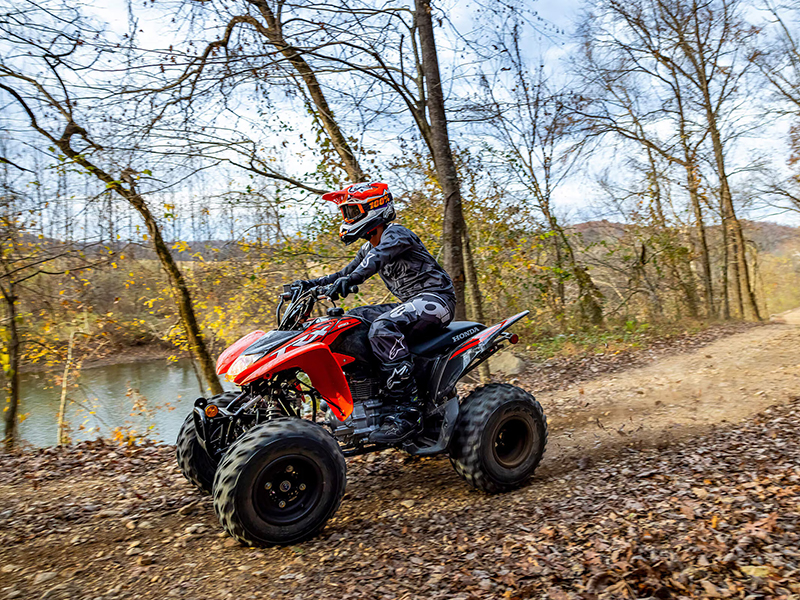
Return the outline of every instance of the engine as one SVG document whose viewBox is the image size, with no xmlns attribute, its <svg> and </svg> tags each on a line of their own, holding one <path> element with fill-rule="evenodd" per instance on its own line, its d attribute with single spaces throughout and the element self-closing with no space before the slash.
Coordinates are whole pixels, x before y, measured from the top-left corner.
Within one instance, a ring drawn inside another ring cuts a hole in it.
<svg viewBox="0 0 800 600">
<path fill-rule="evenodd" d="M 348 380 L 354 405 L 352 413 L 344 422 L 340 421 L 329 412 L 326 418 L 326 422 L 331 428 L 334 436 L 340 441 L 346 444 L 358 444 L 358 442 L 367 438 L 369 434 L 380 426 L 381 418 L 385 412 L 391 412 L 391 410 L 386 410 L 381 399 L 379 400 L 380 380 L 375 378 L 356 378 L 349 375 Z"/>
</svg>

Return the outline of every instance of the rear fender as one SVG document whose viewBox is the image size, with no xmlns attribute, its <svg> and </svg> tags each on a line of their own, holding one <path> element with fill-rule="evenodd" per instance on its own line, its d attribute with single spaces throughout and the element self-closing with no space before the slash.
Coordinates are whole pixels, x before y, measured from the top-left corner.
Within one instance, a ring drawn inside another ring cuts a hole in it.
<svg viewBox="0 0 800 600">
<path fill-rule="evenodd" d="M 439 364 L 435 366 L 433 379 L 435 388 L 431 396 L 436 402 L 449 397 L 459 379 L 466 373 L 472 369 L 474 365 L 491 355 L 498 348 L 492 349 L 497 342 L 497 338 L 512 325 L 529 314 L 527 310 L 506 319 L 491 327 L 478 332 L 466 340 L 448 355 L 441 358 Z"/>
<path fill-rule="evenodd" d="M 252 371 L 243 373 L 234 381 L 237 385 L 245 385 L 257 380 L 270 377 L 279 372 L 291 369 L 300 369 L 308 375 L 312 385 L 327 402 L 338 419 L 343 421 L 353 412 L 353 402 L 350 390 L 340 364 L 325 343 L 315 342 L 291 349 L 275 356 Z"/>
</svg>

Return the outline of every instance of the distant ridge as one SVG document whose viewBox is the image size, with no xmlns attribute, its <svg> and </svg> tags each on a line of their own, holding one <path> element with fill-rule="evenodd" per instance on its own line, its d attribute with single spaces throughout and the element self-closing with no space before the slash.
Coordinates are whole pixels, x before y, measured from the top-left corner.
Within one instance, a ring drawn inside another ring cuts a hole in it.
<svg viewBox="0 0 800 600">
<path fill-rule="evenodd" d="M 800 227 L 789 226 L 765 221 L 759 221 L 741 220 L 746 239 L 756 244 L 760 251 L 771 252 L 778 250 L 788 241 L 800 241 Z M 617 239 L 641 226 L 634 224 L 629 224 L 604 220 L 588 221 L 569 226 L 568 231 L 580 234 L 585 244 L 591 244 L 606 240 Z M 712 225 L 708 229 L 710 235 L 717 235 L 720 225 Z"/>
</svg>

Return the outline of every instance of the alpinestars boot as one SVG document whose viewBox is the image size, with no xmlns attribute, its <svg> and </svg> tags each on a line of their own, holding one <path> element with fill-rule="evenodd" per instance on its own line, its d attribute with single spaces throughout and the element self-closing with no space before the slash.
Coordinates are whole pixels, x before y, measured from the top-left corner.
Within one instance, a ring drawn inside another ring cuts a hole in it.
<svg viewBox="0 0 800 600">
<path fill-rule="evenodd" d="M 369 438 L 370 442 L 385 445 L 397 444 L 407 439 L 421 428 L 421 413 L 418 407 L 419 403 L 417 387 L 413 375 L 413 363 L 408 360 L 386 364 L 383 370 L 388 375 L 386 381 L 386 402 L 397 405 L 397 413 L 386 416 L 380 428 L 372 433 Z"/>
</svg>

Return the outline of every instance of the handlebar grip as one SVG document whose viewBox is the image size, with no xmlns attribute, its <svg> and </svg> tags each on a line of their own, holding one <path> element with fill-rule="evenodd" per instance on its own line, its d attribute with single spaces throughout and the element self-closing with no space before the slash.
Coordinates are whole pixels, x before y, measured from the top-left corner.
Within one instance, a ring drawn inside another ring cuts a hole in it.
<svg viewBox="0 0 800 600">
<path fill-rule="evenodd" d="M 359 289 L 357 285 L 353 285 L 349 287 L 348 294 L 357 294 L 359 291 Z"/>
</svg>

